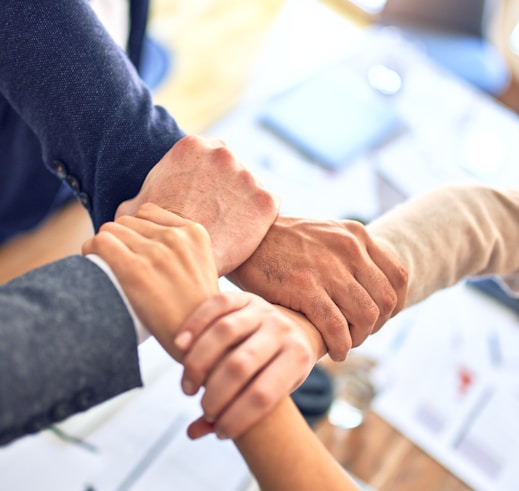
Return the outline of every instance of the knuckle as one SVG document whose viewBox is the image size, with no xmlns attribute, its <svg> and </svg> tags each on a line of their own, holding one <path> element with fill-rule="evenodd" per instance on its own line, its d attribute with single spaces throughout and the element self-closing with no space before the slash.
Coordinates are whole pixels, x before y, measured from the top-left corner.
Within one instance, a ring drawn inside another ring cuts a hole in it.
<svg viewBox="0 0 519 491">
<path fill-rule="evenodd" d="M 272 214 L 277 213 L 277 202 L 273 194 L 268 191 L 264 188 L 258 187 L 255 197 L 256 206 L 260 209 L 263 214 L 268 215 Z"/>
<path fill-rule="evenodd" d="M 188 234 L 194 242 L 199 243 L 205 245 L 210 245 L 210 238 L 209 234 L 206 229 L 202 224 L 196 222 L 192 222 L 185 226 Z"/>
<path fill-rule="evenodd" d="M 369 236 L 365 226 L 361 222 L 354 220 L 349 220 L 345 222 L 344 221 L 345 228 L 352 234 L 356 237 L 364 240 L 368 238 Z"/>
<path fill-rule="evenodd" d="M 178 233 L 177 229 L 170 227 L 164 227 L 160 229 L 160 234 L 161 242 L 168 245 L 169 246 L 176 243 L 178 239 Z"/>
<path fill-rule="evenodd" d="M 99 229 L 97 234 L 95 235 L 98 235 L 102 233 L 111 233 L 112 229 L 113 231 L 115 227 L 114 222 L 104 222 Z"/>
<path fill-rule="evenodd" d="M 266 410 L 273 404 L 274 400 L 273 394 L 268 388 L 263 386 L 253 388 L 250 392 L 250 398 L 251 404 L 254 408 L 262 410 Z"/>
<path fill-rule="evenodd" d="M 214 327 L 217 337 L 221 340 L 227 339 L 234 338 L 236 334 L 238 329 L 236 324 L 224 318 L 225 319 L 220 319 Z"/>
<path fill-rule="evenodd" d="M 398 301 L 398 297 L 396 291 L 391 288 L 385 292 L 380 302 L 380 310 L 379 315 L 386 316 L 390 314 L 394 310 L 396 306 Z"/>
<path fill-rule="evenodd" d="M 249 371 L 250 358 L 248 354 L 241 351 L 238 351 L 230 357 L 227 363 L 226 370 L 232 378 L 236 378 L 240 379 L 247 375 Z"/>
<path fill-rule="evenodd" d="M 257 182 L 252 173 L 245 168 L 242 168 L 237 171 L 236 178 L 237 185 L 247 193 L 249 201 L 250 199 L 257 200 L 257 197 L 259 189 Z"/>
<path fill-rule="evenodd" d="M 233 309 L 237 304 L 241 305 L 241 298 L 245 294 L 241 292 L 233 292 L 225 291 L 219 293 L 213 297 L 213 301 L 216 302 L 217 307 L 222 311 L 229 311 Z"/>
<path fill-rule="evenodd" d="M 177 142 L 175 146 L 179 146 L 181 147 L 185 146 L 189 147 L 194 145 L 198 145 L 202 140 L 200 136 L 196 135 L 186 135 Z"/>
<path fill-rule="evenodd" d="M 150 202 L 147 202 L 140 205 L 137 211 L 136 216 L 147 216 L 157 208 L 158 207 Z"/>
<path fill-rule="evenodd" d="M 407 270 L 403 265 L 399 264 L 398 263 L 397 270 L 395 276 L 395 285 L 397 289 L 399 289 L 406 288 L 408 283 L 409 275 L 408 271 Z"/>
<path fill-rule="evenodd" d="M 297 363 L 301 366 L 307 366 L 312 363 L 313 359 L 311 350 L 307 344 L 301 341 L 299 341 L 296 346 L 297 359 Z"/>
<path fill-rule="evenodd" d="M 346 233 L 342 235 L 341 240 L 341 247 L 347 252 L 349 259 L 359 260 L 364 254 L 365 247 L 359 242 L 359 238 L 354 235 Z"/>
<path fill-rule="evenodd" d="M 367 305 L 365 306 L 364 311 L 364 319 L 365 319 L 364 323 L 367 327 L 371 327 L 375 324 L 379 317 L 381 312 L 379 308 L 375 302 L 369 301 Z"/>
<path fill-rule="evenodd" d="M 221 146 L 214 147 L 210 149 L 211 156 L 219 165 L 232 168 L 237 167 L 238 163 L 231 151 L 225 146 L 221 145 Z"/>
</svg>

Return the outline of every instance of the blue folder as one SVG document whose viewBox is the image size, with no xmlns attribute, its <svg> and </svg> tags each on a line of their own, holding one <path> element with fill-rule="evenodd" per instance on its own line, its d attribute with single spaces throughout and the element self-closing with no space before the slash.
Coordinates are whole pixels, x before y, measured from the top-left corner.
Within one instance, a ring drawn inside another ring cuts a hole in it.
<svg viewBox="0 0 519 491">
<path fill-rule="evenodd" d="M 379 146 L 403 130 L 403 124 L 399 118 L 390 98 L 377 92 L 369 86 L 366 80 L 352 70 L 344 63 L 340 63 L 326 69 L 269 100 L 259 115 L 260 122 L 309 157 L 324 166 L 334 170 L 340 169 L 349 164 L 357 156 Z"/>
</svg>

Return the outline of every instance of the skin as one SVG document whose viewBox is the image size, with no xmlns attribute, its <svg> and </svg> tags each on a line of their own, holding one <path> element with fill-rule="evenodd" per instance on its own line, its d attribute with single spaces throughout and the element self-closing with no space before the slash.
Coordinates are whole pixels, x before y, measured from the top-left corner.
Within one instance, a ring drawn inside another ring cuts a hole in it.
<svg viewBox="0 0 519 491">
<path fill-rule="evenodd" d="M 219 276 L 227 274 L 246 260 L 255 250 L 278 215 L 279 200 L 262 187 L 253 176 L 220 140 L 198 136 L 187 136 L 177 142 L 152 169 L 148 174 L 137 196 L 120 204 L 115 216 L 134 215 L 141 205 L 149 202 L 199 223 L 205 227 L 211 239 L 213 251 Z"/>
<path fill-rule="evenodd" d="M 225 295 L 218 295 L 217 271 L 208 234 L 202 226 L 164 210 L 152 204 L 140 206 L 135 217 L 123 216 L 112 222 L 103 225 L 98 234 L 84 245 L 83 254 L 97 254 L 108 263 L 116 275 L 136 313 L 150 332 L 176 361 L 185 363 L 185 349 L 180 349 L 176 339 L 179 327 L 193 311 L 209 298 L 226 299 Z M 242 294 L 245 301 L 235 295 L 233 303 L 216 301 L 218 307 L 229 306 L 224 313 L 234 310 L 234 315 L 228 321 L 237 326 L 224 334 L 231 341 L 232 347 L 223 339 L 215 339 L 211 331 L 207 337 L 199 337 L 202 344 L 189 355 L 189 367 L 197 366 L 196 356 L 207 349 L 207 357 L 199 356 L 206 361 L 204 372 L 213 369 L 218 360 L 225 358 L 222 368 L 211 380 L 198 381 L 209 387 L 203 400 L 208 419 L 218 420 L 223 435 L 237 435 L 255 423 L 304 380 L 317 360 L 325 351 L 322 343 L 317 342 L 281 313 L 280 309 L 250 294 Z M 278 378 L 278 368 L 285 370 L 283 379 Z M 320 334 L 309 324 L 307 329 L 314 331 L 320 340 Z M 254 352 L 255 358 L 243 357 L 248 352 Z M 246 407 L 245 417 L 235 417 Z M 221 392 L 222 383 L 229 388 Z"/>
<path fill-rule="evenodd" d="M 322 334 L 331 358 L 336 361 L 344 360 L 352 346 L 356 346 L 402 308 L 405 302 L 407 276 L 405 270 L 391 253 L 371 240 L 363 225 L 354 221 L 321 221 L 278 216 L 279 201 L 264 189 L 220 140 L 194 136 L 180 139 L 149 173 L 136 197 L 119 205 L 116 216 L 134 215 L 141 204 L 151 202 L 203 225 L 209 233 L 219 275 L 226 275 L 241 288 L 255 293 L 271 302 L 303 313 Z"/>
<path fill-rule="evenodd" d="M 97 254 L 108 263 L 116 275 L 135 311 L 148 330 L 174 359 L 181 361 L 183 356 L 174 343 L 176 328 L 184 319 L 187 313 L 193 310 L 208 297 L 218 292 L 217 271 L 208 234 L 201 225 L 168 212 L 154 205 L 148 204 L 141 207 L 136 213 L 136 217 L 122 217 L 115 222 L 110 222 L 103 225 L 97 234 L 83 245 L 83 254 Z"/>
<path fill-rule="evenodd" d="M 254 317 L 263 307 L 265 315 L 269 316 L 269 309 L 246 293 L 234 303 L 219 300 L 207 305 L 217 289 L 217 274 L 207 233 L 200 225 L 169 213 L 153 205 L 145 205 L 138 210 L 135 217 L 128 217 L 119 222 L 105 225 L 101 231 L 84 245 L 84 254 L 99 254 L 111 267 L 137 313 L 163 345 L 172 342 L 171 332 L 178 332 L 178 325 L 190 315 L 196 320 L 197 310 L 206 317 L 208 305 L 210 313 L 218 312 L 217 319 L 230 315 L 229 324 L 241 324 L 242 319 L 232 314 L 239 311 L 248 312 Z M 261 419 L 235 439 L 235 444 L 244 457 L 263 491 L 280 491 L 290 489 L 309 491 L 320 489 L 348 491 L 358 489 L 351 479 L 320 443 L 289 398 L 285 397 Z M 324 351 L 324 344 L 320 335 L 301 314 L 284 311 L 288 322 L 298 327 L 316 351 Z M 195 424 L 189 428 L 189 436 L 196 437 L 203 433 L 204 428 Z M 172 345 L 169 350 L 180 360 L 185 357 L 185 350 Z"/>
<path fill-rule="evenodd" d="M 207 299 L 180 325 L 177 347 L 185 353 L 183 360 L 184 370 L 182 385 L 186 394 L 195 394 L 202 385 L 205 391 L 201 401 L 204 416 L 192 424 L 193 434 L 201 436 L 213 431 L 221 438 L 234 438 L 246 431 L 280 402 L 281 398 L 296 389 L 306 378 L 318 359 L 326 350 L 321 335 L 304 316 L 279 306 L 274 306 L 254 294 L 239 292 L 223 292 Z"/>
<path fill-rule="evenodd" d="M 228 277 L 242 288 L 255 293 L 272 303 L 281 305 L 304 314 L 320 331 L 325 341 L 329 355 L 334 361 L 343 361 L 351 348 L 360 345 L 371 333 L 376 332 L 391 316 L 395 315 L 404 307 L 407 289 L 407 273 L 390 251 L 372 240 L 363 225 L 355 221 L 312 220 L 299 218 L 279 217 L 253 255 Z"/>
<path fill-rule="evenodd" d="M 332 491 L 360 491 L 360 489 L 346 472 L 331 456 L 306 423 L 290 399 L 286 398 L 271 412 L 250 430 L 235 440 L 235 444 L 246 460 L 262 491 L 284 491 L 288 490 L 309 491 L 321 490 Z"/>
</svg>

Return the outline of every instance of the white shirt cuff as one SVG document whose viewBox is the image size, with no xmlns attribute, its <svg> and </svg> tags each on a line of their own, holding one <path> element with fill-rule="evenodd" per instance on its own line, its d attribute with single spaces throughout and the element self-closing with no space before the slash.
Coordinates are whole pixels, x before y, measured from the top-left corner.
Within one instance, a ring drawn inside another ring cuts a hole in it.
<svg viewBox="0 0 519 491">
<path fill-rule="evenodd" d="M 137 337 L 138 344 L 140 344 L 150 337 L 150 333 L 136 314 L 118 280 L 110 267 L 100 256 L 93 254 L 89 254 L 85 257 L 97 265 L 109 278 L 120 295 L 127 308 L 128 311 L 133 321 Z"/>
</svg>

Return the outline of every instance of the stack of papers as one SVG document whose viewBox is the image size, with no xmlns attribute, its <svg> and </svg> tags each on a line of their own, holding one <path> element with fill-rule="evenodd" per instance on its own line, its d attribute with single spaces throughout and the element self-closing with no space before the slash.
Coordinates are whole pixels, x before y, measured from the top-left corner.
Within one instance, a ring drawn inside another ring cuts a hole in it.
<svg viewBox="0 0 519 491">
<path fill-rule="evenodd" d="M 480 491 L 516 491 L 519 480 L 519 361 L 519 319 L 515 312 L 501 305 L 494 300 L 462 284 L 434 295 L 422 303 L 400 314 L 361 348 L 379 360 L 377 375 L 381 391 L 373 403 L 375 411 L 474 489 Z"/>
</svg>

